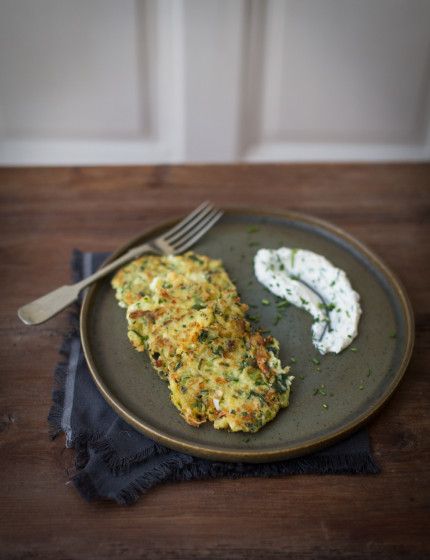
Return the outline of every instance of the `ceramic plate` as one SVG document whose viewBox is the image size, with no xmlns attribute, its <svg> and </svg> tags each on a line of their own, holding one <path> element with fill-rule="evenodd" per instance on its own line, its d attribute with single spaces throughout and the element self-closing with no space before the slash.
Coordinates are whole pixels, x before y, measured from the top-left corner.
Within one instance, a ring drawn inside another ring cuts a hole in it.
<svg viewBox="0 0 430 560">
<path fill-rule="evenodd" d="M 84 351 L 93 377 L 105 399 L 126 421 L 155 440 L 169 447 L 202 457 L 231 461 L 263 462 L 301 455 L 328 445 L 350 433 L 369 420 L 384 404 L 396 388 L 407 367 L 413 347 L 414 327 L 411 307 L 404 290 L 395 277 L 377 257 L 352 237 L 332 225 L 310 217 L 289 213 L 259 213 L 251 211 L 228 211 L 218 224 L 194 247 L 194 251 L 222 260 L 226 269 L 235 283 L 243 301 L 256 306 L 252 313 L 258 316 L 261 327 L 269 330 L 280 342 L 282 363 L 291 365 L 291 372 L 296 378 L 293 384 L 289 407 L 280 411 L 277 417 L 255 434 L 235 433 L 214 430 L 210 422 L 196 429 L 186 424 L 170 401 L 168 387 L 152 369 L 147 355 L 134 351 L 127 338 L 126 311 L 118 306 L 108 277 L 94 284 L 86 294 L 81 313 L 81 332 Z M 293 306 L 287 307 L 278 323 L 274 298 L 256 281 L 253 270 L 253 258 L 259 247 L 277 248 L 282 246 L 308 249 L 326 256 L 335 266 L 345 270 L 354 289 L 360 294 L 363 313 L 359 327 L 359 334 L 351 346 L 338 355 L 319 355 L 311 342 L 311 315 Z M 115 258 L 131 247 L 159 234 L 174 224 L 169 223 L 147 232 L 120 249 L 110 258 Z M 262 299 L 270 299 L 271 305 L 262 305 Z"/>
</svg>

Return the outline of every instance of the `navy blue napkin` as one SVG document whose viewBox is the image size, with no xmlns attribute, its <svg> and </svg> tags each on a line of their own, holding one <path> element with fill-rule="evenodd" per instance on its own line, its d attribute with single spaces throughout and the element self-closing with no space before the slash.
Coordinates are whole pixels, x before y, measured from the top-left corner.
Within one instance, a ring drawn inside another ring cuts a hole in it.
<svg viewBox="0 0 430 560">
<path fill-rule="evenodd" d="M 362 430 L 341 442 L 319 452 L 304 457 L 263 464 L 233 463 L 209 461 L 171 450 L 153 441 L 124 422 L 109 406 L 99 393 L 88 370 L 82 350 L 79 334 L 79 316 L 77 308 L 72 317 L 72 330 L 65 338 L 61 350 L 64 360 L 56 367 L 53 403 L 48 417 L 52 438 L 64 431 L 66 438 L 66 446 L 75 448 L 76 455 L 76 472 L 72 478 L 72 482 L 81 495 L 88 500 L 101 499 L 113 500 L 120 504 L 131 504 L 143 493 L 161 482 L 223 477 L 266 477 L 299 474 L 374 474 L 380 471 L 372 456 L 367 430 Z M 75 250 L 72 260 L 72 275 L 75 282 L 95 271 L 106 257 L 105 253 L 84 253 Z"/>
</svg>

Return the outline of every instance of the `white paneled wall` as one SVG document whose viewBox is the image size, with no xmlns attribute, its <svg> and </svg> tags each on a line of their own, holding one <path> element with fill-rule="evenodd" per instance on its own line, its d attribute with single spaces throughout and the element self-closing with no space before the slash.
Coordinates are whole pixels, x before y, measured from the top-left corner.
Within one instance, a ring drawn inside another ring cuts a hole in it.
<svg viewBox="0 0 430 560">
<path fill-rule="evenodd" d="M 0 164 L 73 164 L 178 162 L 183 161 L 430 160 L 430 0 L 0 0 Z"/>
</svg>

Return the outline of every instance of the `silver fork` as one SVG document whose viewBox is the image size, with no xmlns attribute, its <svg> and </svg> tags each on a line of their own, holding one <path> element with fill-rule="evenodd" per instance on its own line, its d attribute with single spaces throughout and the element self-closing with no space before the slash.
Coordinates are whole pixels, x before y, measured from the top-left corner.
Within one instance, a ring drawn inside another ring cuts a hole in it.
<svg viewBox="0 0 430 560">
<path fill-rule="evenodd" d="M 77 283 L 63 286 L 25 305 L 18 310 L 18 316 L 26 325 L 34 325 L 42 323 L 53 317 L 76 300 L 80 292 L 89 285 L 113 271 L 122 265 L 146 253 L 152 253 L 168 255 L 174 255 L 182 253 L 188 249 L 202 237 L 219 220 L 223 213 L 220 209 L 216 209 L 210 202 L 204 202 L 175 226 L 160 236 L 143 244 L 133 248 L 120 257 L 88 277 Z"/>
</svg>

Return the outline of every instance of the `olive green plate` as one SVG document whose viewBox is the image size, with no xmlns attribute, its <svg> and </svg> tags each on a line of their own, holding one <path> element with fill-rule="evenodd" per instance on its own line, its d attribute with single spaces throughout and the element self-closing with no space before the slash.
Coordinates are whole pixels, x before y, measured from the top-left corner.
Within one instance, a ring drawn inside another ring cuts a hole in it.
<svg viewBox="0 0 430 560">
<path fill-rule="evenodd" d="M 263 462 L 301 455 L 325 446 L 347 435 L 369 420 L 390 397 L 403 376 L 412 352 L 414 333 L 413 315 L 407 296 L 396 278 L 378 258 L 356 240 L 334 226 L 311 217 L 289 213 L 264 213 L 245 210 L 228 212 L 214 228 L 193 248 L 196 252 L 221 259 L 237 287 L 243 301 L 257 307 L 250 312 L 259 316 L 261 327 L 269 330 L 280 342 L 282 364 L 291 364 L 291 372 L 296 378 L 293 384 L 289 407 L 281 411 L 275 419 L 255 434 L 233 433 L 215 430 L 209 422 L 196 429 L 186 424 L 170 401 L 168 387 L 151 368 L 148 356 L 133 350 L 127 338 L 125 310 L 118 307 L 109 277 L 98 282 L 88 291 L 83 304 L 81 316 L 81 333 L 85 355 L 94 379 L 107 402 L 131 425 L 166 446 L 206 458 L 231 461 Z M 275 325 L 276 312 L 275 299 L 256 281 L 253 270 L 253 257 L 259 247 L 277 248 L 283 246 L 296 247 L 314 251 L 327 257 L 336 266 L 345 270 L 354 289 L 360 294 L 363 313 L 360 322 L 358 336 L 350 347 L 338 355 L 320 356 L 311 343 L 311 315 L 292 306 L 283 311 L 281 320 Z M 132 246 L 157 235 L 173 224 L 169 223 L 148 232 L 119 249 L 111 258 L 115 258 Z M 270 305 L 262 305 L 262 299 L 269 299 Z"/>
</svg>

